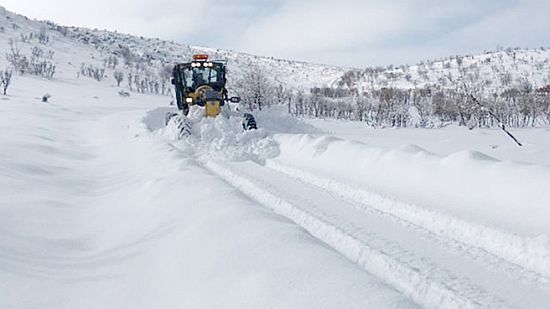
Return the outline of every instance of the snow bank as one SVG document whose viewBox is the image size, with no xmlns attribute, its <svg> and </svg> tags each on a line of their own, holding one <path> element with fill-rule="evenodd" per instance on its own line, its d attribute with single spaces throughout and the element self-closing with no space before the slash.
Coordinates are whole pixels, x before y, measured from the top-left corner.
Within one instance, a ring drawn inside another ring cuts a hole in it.
<svg viewBox="0 0 550 309">
<path fill-rule="evenodd" d="M 265 108 L 255 113 L 255 116 L 258 123 L 259 127 L 271 133 L 284 133 L 295 134 L 293 133 L 302 134 L 306 133 L 309 134 L 318 134 L 324 132 L 320 129 L 315 127 L 295 117 L 289 115 L 288 112 L 284 106 L 274 106 L 269 108 Z"/>
<path fill-rule="evenodd" d="M 540 165 L 550 166 L 550 128 L 512 128 L 512 133 L 520 140 L 524 147 L 519 147 L 503 132 L 499 129 L 491 129 L 477 128 L 470 130 L 463 126 L 451 125 L 442 128 L 434 129 L 411 128 L 387 129 L 378 129 L 370 127 L 364 122 L 327 119 L 303 119 L 309 124 L 331 135 L 345 139 L 363 142 L 369 145 L 391 148 L 397 148 L 406 143 L 417 145 L 434 153 L 441 156 L 446 156 L 465 149 L 478 151 L 503 161 L 518 161 Z"/>
<path fill-rule="evenodd" d="M 308 135 L 277 135 L 276 139 L 280 144 L 281 155 L 267 164 L 271 167 L 354 200 L 399 217 L 441 235 L 482 248 L 498 256 L 550 278 L 550 226 L 548 222 L 550 215 L 547 198 L 543 193 L 550 187 L 550 167 L 498 161 L 479 152 L 467 151 L 458 152 L 445 157 L 436 156 L 414 145 L 393 149 L 376 148 L 359 142 L 352 142 L 332 137 L 315 137 Z"/>
</svg>

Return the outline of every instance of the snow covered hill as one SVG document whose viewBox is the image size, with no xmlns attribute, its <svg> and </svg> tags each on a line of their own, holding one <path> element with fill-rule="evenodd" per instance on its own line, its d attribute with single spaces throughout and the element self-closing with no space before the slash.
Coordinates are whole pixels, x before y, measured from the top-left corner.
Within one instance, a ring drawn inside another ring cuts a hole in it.
<svg viewBox="0 0 550 309">
<path fill-rule="evenodd" d="M 100 69 L 105 66 L 107 78 L 112 80 L 114 71 L 118 70 L 135 75 L 141 74 L 141 78 L 157 79 L 163 83 L 167 82 L 162 76 L 164 67 L 172 68 L 174 63 L 188 61 L 194 53 L 207 53 L 214 59 L 228 60 L 229 72 L 232 81 L 244 72 L 252 68 L 260 70 L 276 83 L 295 89 L 308 89 L 314 86 L 328 85 L 343 74 L 347 69 L 332 66 L 261 57 L 242 53 L 218 49 L 190 46 L 174 42 L 140 37 L 113 32 L 74 27 L 67 27 L 48 22 L 32 20 L 24 16 L 9 12 L 0 7 L 0 47 L 3 52 L 1 56 L 10 51 L 9 40 L 13 40 L 22 53 L 30 56 L 33 47 L 41 48 L 45 53 L 51 50 L 54 54 L 51 60 L 58 68 L 55 77 L 61 76 L 75 79 L 83 64 L 88 67 Z M 0 59 L 0 68 L 6 65 L 6 59 Z M 41 43 L 40 36 L 45 38 Z"/>
<path fill-rule="evenodd" d="M 507 48 L 478 55 L 454 56 L 439 60 L 424 61 L 416 65 L 409 66 L 405 65 L 372 68 L 372 67 L 361 70 L 351 70 L 332 85 L 334 86 L 357 89 L 361 92 L 388 87 L 403 89 L 414 89 L 428 87 L 439 87 L 451 89 L 461 88 L 466 84 L 473 91 L 478 91 L 490 93 L 503 91 L 510 88 L 523 89 L 527 88 L 538 89 L 550 84 L 550 48 L 541 47 L 537 49 Z"/>
<path fill-rule="evenodd" d="M 328 88 L 315 89 L 309 103 L 311 107 L 297 109 L 297 114 L 317 117 L 357 120 L 376 127 L 443 127 L 454 123 L 471 128 L 480 127 L 496 127 L 499 123 L 509 127 L 546 126 L 550 125 L 550 50 L 546 48 L 530 49 L 509 48 L 474 56 L 454 56 L 446 59 L 428 61 L 412 66 L 391 66 L 348 71 Z"/>
</svg>

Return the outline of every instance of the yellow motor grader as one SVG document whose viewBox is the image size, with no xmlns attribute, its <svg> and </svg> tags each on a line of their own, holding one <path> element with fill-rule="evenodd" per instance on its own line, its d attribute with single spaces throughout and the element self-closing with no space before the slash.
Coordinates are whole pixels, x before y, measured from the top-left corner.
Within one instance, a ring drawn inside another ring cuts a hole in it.
<svg viewBox="0 0 550 309">
<path fill-rule="evenodd" d="M 204 108 L 204 116 L 213 118 L 219 116 L 223 107 L 229 102 L 238 103 L 242 100 L 238 97 L 228 97 L 228 92 L 226 88 L 226 61 L 209 61 L 208 55 L 204 54 L 195 54 L 191 62 L 176 64 L 173 70 L 172 83 L 175 87 L 175 94 L 179 113 L 169 113 L 166 117 L 166 124 L 168 125 L 170 121 L 174 121 L 180 132 L 180 137 L 191 133 L 187 119 L 190 110 L 190 106 L 197 105 Z M 254 116 L 248 112 L 243 115 L 243 129 L 248 130 L 258 129 Z"/>
</svg>

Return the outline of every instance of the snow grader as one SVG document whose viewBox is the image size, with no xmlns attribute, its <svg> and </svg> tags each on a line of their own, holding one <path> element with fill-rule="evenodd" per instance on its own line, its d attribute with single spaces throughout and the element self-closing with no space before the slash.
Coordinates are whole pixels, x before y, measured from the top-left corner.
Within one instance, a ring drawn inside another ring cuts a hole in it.
<svg viewBox="0 0 550 309">
<path fill-rule="evenodd" d="M 195 54 L 191 62 L 176 64 L 173 70 L 172 83 L 175 88 L 175 93 L 177 105 L 179 113 L 168 113 L 166 116 L 166 125 L 175 125 L 179 133 L 178 139 L 191 134 L 191 121 L 189 117 L 190 108 L 193 106 L 200 106 L 200 117 L 206 117 L 213 118 L 217 117 L 221 114 L 228 117 L 232 112 L 228 105 L 229 102 L 236 104 L 240 103 L 240 97 L 228 97 L 228 91 L 226 87 L 226 75 L 227 61 L 209 61 L 208 55 L 204 54 Z M 240 117 L 243 117 L 242 125 L 244 130 L 254 130 L 258 128 L 254 117 L 251 113 L 245 113 Z"/>
</svg>

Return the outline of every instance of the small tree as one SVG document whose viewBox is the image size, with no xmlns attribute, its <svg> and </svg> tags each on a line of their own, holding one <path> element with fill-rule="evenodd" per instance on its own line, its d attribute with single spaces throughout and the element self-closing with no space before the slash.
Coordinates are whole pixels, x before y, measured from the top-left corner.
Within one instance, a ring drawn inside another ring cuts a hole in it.
<svg viewBox="0 0 550 309">
<path fill-rule="evenodd" d="M 121 82 L 124 80 L 124 73 L 120 71 L 115 71 L 114 73 L 114 77 L 117 83 L 117 87 L 120 87 Z"/>
<path fill-rule="evenodd" d="M 237 80 L 236 85 L 237 91 L 241 97 L 248 105 L 250 110 L 261 109 L 264 104 L 269 106 L 273 98 L 273 87 L 271 82 L 259 67 L 253 66 L 248 69 L 243 75 L 241 79 Z"/>
<path fill-rule="evenodd" d="M 167 93 L 169 89 L 169 85 L 172 74 L 173 67 L 170 65 L 165 65 L 160 68 L 160 69 L 158 73 L 160 78 L 160 82 L 161 92 L 163 95 Z"/>
<path fill-rule="evenodd" d="M 12 73 L 12 71 L 8 70 L 4 71 L 0 71 L 0 83 L 2 87 L 3 93 L 5 95 L 7 94 L 7 90 L 11 83 Z"/>
<path fill-rule="evenodd" d="M 47 44 L 50 40 L 49 36 L 47 35 L 47 31 L 45 27 L 41 28 L 39 34 L 38 32 L 38 37 L 39 43 L 43 44 Z"/>
</svg>

